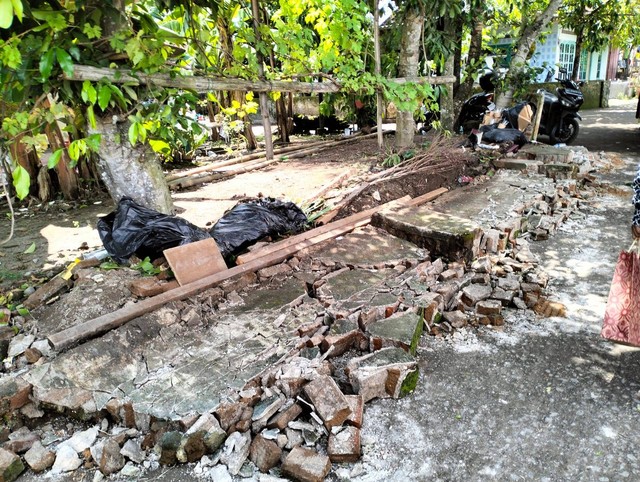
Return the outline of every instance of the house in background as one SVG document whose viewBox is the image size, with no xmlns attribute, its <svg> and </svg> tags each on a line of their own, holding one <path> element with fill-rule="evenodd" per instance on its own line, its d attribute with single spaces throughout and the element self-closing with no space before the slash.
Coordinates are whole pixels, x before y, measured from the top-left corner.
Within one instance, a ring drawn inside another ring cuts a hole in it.
<svg viewBox="0 0 640 482">
<path fill-rule="evenodd" d="M 538 76 L 538 82 L 553 81 L 557 78 L 559 67 L 565 68 L 571 76 L 573 68 L 576 46 L 576 36 L 571 30 L 567 30 L 556 24 L 544 40 L 544 42 L 536 44 L 535 52 L 529 64 L 533 67 L 547 67 L 547 70 Z M 612 76 L 610 66 L 610 49 L 607 45 L 601 52 L 587 52 L 583 49 L 581 54 L 579 80 L 586 81 L 608 80 L 615 79 L 615 66 Z M 617 65 L 617 53 L 616 51 L 614 65 Z"/>
</svg>

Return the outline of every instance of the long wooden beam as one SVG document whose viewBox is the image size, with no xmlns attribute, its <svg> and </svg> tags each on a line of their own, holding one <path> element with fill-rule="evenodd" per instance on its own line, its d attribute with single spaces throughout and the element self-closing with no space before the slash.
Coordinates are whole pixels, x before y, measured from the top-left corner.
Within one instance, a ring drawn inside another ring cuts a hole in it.
<svg viewBox="0 0 640 482">
<path fill-rule="evenodd" d="M 338 82 L 307 82 L 270 80 L 260 81 L 255 81 L 233 78 L 221 78 L 201 76 L 179 76 L 173 77 L 167 74 L 146 74 L 129 70 L 123 70 L 80 65 L 74 65 L 73 74 L 69 76 L 63 75 L 67 80 L 80 81 L 98 81 L 106 79 L 113 83 L 130 83 L 191 90 L 200 93 L 219 91 L 274 92 L 319 93 L 337 93 L 343 88 Z M 400 83 L 415 82 L 435 85 L 451 83 L 455 80 L 454 76 L 439 76 L 435 77 L 403 78 L 393 78 L 393 82 Z"/>
<path fill-rule="evenodd" d="M 260 256 L 250 260 L 245 263 L 143 300 L 48 336 L 48 340 L 55 350 L 62 351 L 85 340 L 101 335 L 126 323 L 131 320 L 150 312 L 172 301 L 178 301 L 198 294 L 231 278 L 277 264 L 287 259 L 297 252 L 320 242 L 351 231 L 356 227 L 368 224 L 373 214 L 395 204 L 408 205 L 412 202 L 408 197 L 393 201 L 343 219 L 332 225 L 323 226 L 290 238 L 278 244 L 275 250 L 272 249 Z M 421 199 L 427 199 L 425 194 Z"/>
</svg>

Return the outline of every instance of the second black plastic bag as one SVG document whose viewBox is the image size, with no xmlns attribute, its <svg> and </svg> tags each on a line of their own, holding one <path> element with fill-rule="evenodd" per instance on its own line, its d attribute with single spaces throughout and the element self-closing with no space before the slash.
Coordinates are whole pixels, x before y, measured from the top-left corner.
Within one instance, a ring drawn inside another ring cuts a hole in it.
<svg viewBox="0 0 640 482">
<path fill-rule="evenodd" d="M 247 247 L 268 236 L 274 237 L 286 234 L 299 232 L 304 228 L 308 221 L 306 216 L 298 206 L 290 202 L 284 202 L 270 198 L 263 198 L 258 200 L 236 205 L 217 222 L 209 232 L 215 240 L 224 258 L 226 259 L 241 252 Z"/>
<path fill-rule="evenodd" d="M 115 210 L 98 221 L 97 228 L 104 246 L 111 257 L 120 264 L 124 264 L 134 254 L 143 259 L 148 256 L 152 259 L 160 257 L 165 249 L 209 238 L 209 233 L 201 229 L 182 218 L 161 213 L 138 204 L 130 198 L 123 196 Z"/>
</svg>

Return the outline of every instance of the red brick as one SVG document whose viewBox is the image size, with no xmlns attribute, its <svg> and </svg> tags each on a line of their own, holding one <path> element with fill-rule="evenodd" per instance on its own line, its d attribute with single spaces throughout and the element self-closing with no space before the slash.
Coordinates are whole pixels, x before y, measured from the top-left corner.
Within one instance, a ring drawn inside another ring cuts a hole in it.
<svg viewBox="0 0 640 482">
<path fill-rule="evenodd" d="M 352 463 L 358 461 L 361 455 L 361 444 L 360 429 L 353 427 L 347 427 L 335 434 L 333 432 L 329 437 L 327 451 L 331 462 L 338 463 Z"/>
<path fill-rule="evenodd" d="M 154 296 L 178 287 L 179 285 L 176 280 L 168 281 L 161 281 L 154 277 L 150 278 L 143 278 L 132 281 L 129 287 L 132 294 L 138 297 L 147 297 Z"/>
<path fill-rule="evenodd" d="M 30 402 L 29 396 L 32 390 L 32 386 L 21 378 L 19 377 L 5 377 L 0 382 L 0 417 L 12 410 L 18 409 Z"/>
<path fill-rule="evenodd" d="M 319 454 L 315 451 L 299 447 L 294 447 L 286 458 L 282 466 L 282 473 L 293 478 L 294 480 L 302 482 L 322 482 L 330 471 L 331 467 L 331 463 L 329 457 Z"/>
<path fill-rule="evenodd" d="M 304 386 L 304 392 L 312 403 L 328 429 L 342 424 L 351 413 L 350 407 L 344 395 L 340 390 L 333 378 L 326 376 L 321 376 Z"/>
<path fill-rule="evenodd" d="M 251 444 L 249 458 L 258 468 L 261 472 L 266 473 L 280 462 L 282 451 L 275 441 L 265 439 L 262 435 L 257 435 L 253 440 Z"/>
<path fill-rule="evenodd" d="M 345 397 L 350 407 L 352 412 L 346 420 L 346 424 L 351 425 L 360 429 L 362 425 L 364 406 L 364 398 L 360 395 L 346 395 Z"/>
<path fill-rule="evenodd" d="M 284 430 L 287 426 L 289 422 L 295 420 L 302 412 L 302 408 L 299 404 L 295 403 L 288 408 L 281 412 L 274 415 L 271 419 L 267 424 L 267 428 L 277 428 L 280 430 Z"/>
</svg>

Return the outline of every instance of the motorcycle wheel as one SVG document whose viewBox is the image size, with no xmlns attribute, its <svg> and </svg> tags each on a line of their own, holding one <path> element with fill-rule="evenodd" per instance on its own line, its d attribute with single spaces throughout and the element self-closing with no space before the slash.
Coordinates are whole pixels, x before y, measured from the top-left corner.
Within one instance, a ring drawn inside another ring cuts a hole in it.
<svg viewBox="0 0 640 482">
<path fill-rule="evenodd" d="M 553 145 L 560 143 L 570 144 L 577 138 L 579 131 L 579 124 L 576 118 L 571 118 L 563 122 L 563 128 L 561 133 L 559 130 L 559 126 L 557 125 L 553 128 L 549 136 L 550 138 L 550 143 Z"/>
</svg>

